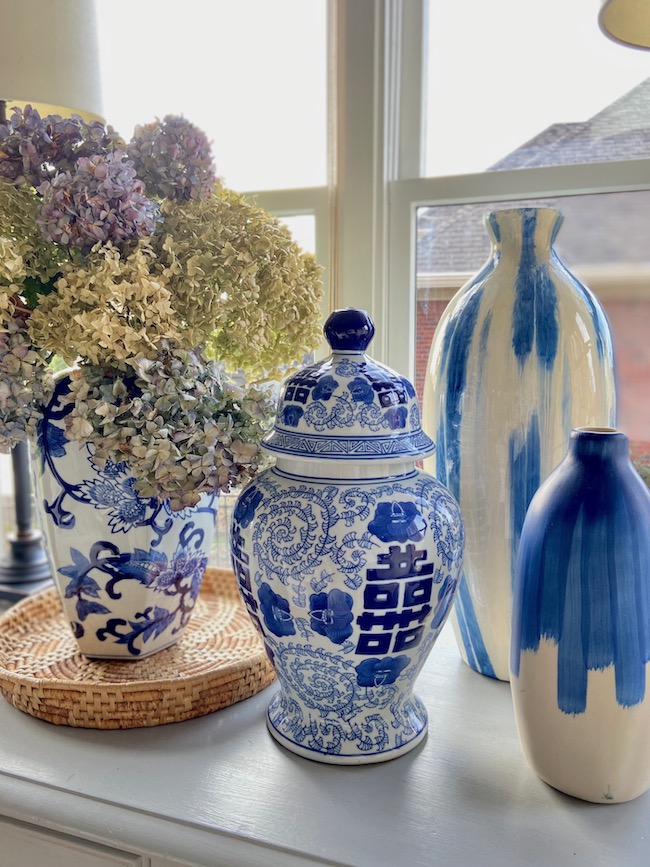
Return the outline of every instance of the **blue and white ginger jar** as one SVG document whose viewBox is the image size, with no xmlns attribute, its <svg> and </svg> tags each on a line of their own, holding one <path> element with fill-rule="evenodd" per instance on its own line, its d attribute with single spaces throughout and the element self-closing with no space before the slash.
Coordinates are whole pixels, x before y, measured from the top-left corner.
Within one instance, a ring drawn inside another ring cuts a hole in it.
<svg viewBox="0 0 650 867">
<path fill-rule="evenodd" d="M 627 436 L 614 429 L 584 429 L 573 430 L 567 455 L 536 492 L 524 521 L 517 561 L 513 615 L 511 662 L 511 686 L 516 720 L 523 751 L 530 765 L 543 780 L 567 794 L 600 804 L 632 800 L 650 787 L 650 493 L 630 461 Z"/>
<path fill-rule="evenodd" d="M 205 494 L 196 507 L 173 512 L 166 501 L 139 497 L 126 463 L 108 463 L 101 470 L 93 459 L 93 446 L 67 441 L 64 419 L 72 407 L 64 401 L 70 380 L 67 374 L 58 379 L 53 396 L 44 410 L 40 425 L 38 443 L 32 458 L 37 510 L 65 618 L 69 622 L 80 651 L 90 657 L 124 660 L 140 659 L 177 643 L 190 619 L 208 561 L 215 530 L 218 496 Z"/>
<path fill-rule="evenodd" d="M 413 692 L 414 683 L 449 613 L 461 576 L 464 533 L 459 506 L 441 482 L 415 468 L 415 460 L 433 452 L 435 446 L 423 432 L 415 392 L 410 382 L 364 354 L 375 330 L 365 311 L 345 309 L 333 312 L 324 328 L 333 354 L 290 377 L 283 386 L 275 426 L 263 445 L 278 459 L 242 491 L 234 512 L 231 541 L 232 561 L 242 597 L 261 634 L 281 687 L 270 703 L 266 717 L 271 734 L 288 749 L 304 757 L 336 764 L 358 764 L 389 760 L 414 748 L 427 734 L 427 711 Z"/>
<path fill-rule="evenodd" d="M 484 222 L 492 241 L 492 254 L 483 268 L 457 292 L 441 316 L 431 347 L 423 406 L 423 429 L 435 439 L 438 451 L 423 466 L 447 486 L 459 502 L 465 522 L 466 538 L 464 576 L 451 618 L 461 655 L 467 664 L 484 675 L 508 681 L 513 582 L 518 544 L 527 507 L 540 484 L 564 457 L 572 428 L 584 426 L 614 426 L 616 411 L 613 344 L 607 317 L 595 296 L 569 272 L 555 253 L 554 242 L 563 219 L 557 209 L 527 207 L 490 212 Z"/>
</svg>

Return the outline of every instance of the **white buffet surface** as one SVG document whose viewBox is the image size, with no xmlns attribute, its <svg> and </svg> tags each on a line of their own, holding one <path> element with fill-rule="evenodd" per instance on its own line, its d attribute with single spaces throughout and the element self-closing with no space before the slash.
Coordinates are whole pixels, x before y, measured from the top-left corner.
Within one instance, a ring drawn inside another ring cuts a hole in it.
<svg viewBox="0 0 650 867">
<path fill-rule="evenodd" d="M 424 742 L 403 757 L 379 764 L 347 767 L 320 764 L 291 754 L 273 740 L 265 727 L 265 708 L 277 684 L 247 700 L 202 718 L 151 728 L 103 731 L 56 726 L 28 716 L 0 700 L 0 815 L 0 867 L 58 867 L 135 864 L 150 867 L 177 865 L 276 865 L 335 864 L 361 867 L 451 865 L 485 867 L 511 865 L 557 865 L 617 867 L 650 865 L 650 793 L 624 805 L 595 805 L 575 800 L 548 787 L 526 766 L 516 733 L 509 686 L 480 676 L 462 664 L 448 624 L 415 685 L 429 712 L 429 733 Z"/>
</svg>

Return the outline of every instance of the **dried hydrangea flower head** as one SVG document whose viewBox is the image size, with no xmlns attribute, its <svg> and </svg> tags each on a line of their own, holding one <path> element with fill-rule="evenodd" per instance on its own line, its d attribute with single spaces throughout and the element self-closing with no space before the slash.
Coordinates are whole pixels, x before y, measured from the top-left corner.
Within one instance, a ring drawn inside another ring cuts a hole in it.
<svg viewBox="0 0 650 867">
<path fill-rule="evenodd" d="M 171 116 L 138 127 L 127 144 L 109 126 L 55 115 L 43 118 L 29 105 L 0 126 L 0 448 L 9 449 L 21 438 L 33 436 L 49 383 L 48 363 L 55 357 L 76 366 L 66 419 L 68 437 L 92 445 L 98 460 L 126 461 L 141 495 L 168 500 L 173 510 L 194 504 L 203 492 L 225 491 L 252 478 L 261 464 L 260 440 L 273 419 L 274 400 L 263 382 L 278 376 L 283 366 L 297 361 L 320 341 L 320 267 L 294 243 L 287 229 L 278 220 L 216 181 L 210 145 L 204 133 L 184 118 Z"/>
<path fill-rule="evenodd" d="M 48 367 L 49 355 L 34 347 L 28 334 L 24 312 L 16 299 L 10 315 L 5 311 L 0 328 L 0 431 L 0 451 L 8 452 L 19 442 L 35 438 L 40 417 L 40 407 L 50 396 L 52 389 L 52 378 Z"/>
<path fill-rule="evenodd" d="M 40 213 L 36 220 L 46 241 L 88 252 L 98 243 L 122 246 L 128 241 L 148 236 L 154 231 L 160 207 L 144 194 L 144 183 L 136 174 L 135 167 L 122 151 L 117 150 L 105 155 L 79 158 L 74 171 L 59 172 L 50 180 L 44 182 L 37 188 L 42 197 Z"/>
<path fill-rule="evenodd" d="M 200 199 L 208 197 L 216 179 L 210 144 L 205 134 L 184 118 L 168 115 L 161 121 L 157 120 L 146 125 L 136 126 L 134 136 L 127 149 L 128 154 L 135 164 L 138 175 L 152 194 L 164 198 L 179 200 Z"/>
<path fill-rule="evenodd" d="M 78 159 L 98 154 L 105 154 L 117 147 L 124 146 L 124 142 L 114 130 L 98 121 L 87 123 L 78 114 L 65 118 L 53 114 L 42 119 L 37 110 L 28 105 L 24 109 L 14 108 L 11 117 L 4 123 L 0 124 L 0 177 L 8 180 L 15 185 L 28 184 L 36 188 L 44 181 L 52 178 L 57 172 L 74 170 Z"/>
</svg>

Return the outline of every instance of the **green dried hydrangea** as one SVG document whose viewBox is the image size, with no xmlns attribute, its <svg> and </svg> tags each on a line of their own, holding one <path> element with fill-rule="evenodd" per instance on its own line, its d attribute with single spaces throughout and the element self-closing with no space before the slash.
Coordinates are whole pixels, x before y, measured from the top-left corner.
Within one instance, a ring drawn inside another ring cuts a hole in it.
<svg viewBox="0 0 650 867">
<path fill-rule="evenodd" d="M 61 264 L 69 258 L 66 251 L 45 241 L 36 222 L 40 205 L 38 196 L 33 189 L 26 187 L 16 187 L 7 181 L 0 179 L 0 240 L 2 244 L 0 251 L 0 287 L 11 285 L 7 279 L 12 270 L 11 262 L 21 259 L 21 270 L 13 272 L 21 286 L 26 278 L 31 278 L 46 284 L 60 272 Z"/>
<path fill-rule="evenodd" d="M 303 253 L 293 240 L 287 228 L 264 210 L 251 204 L 242 196 L 222 186 L 216 186 L 209 198 L 180 205 L 169 201 L 162 205 L 163 223 L 153 242 L 174 298 L 174 304 L 188 330 L 198 343 L 206 341 L 209 355 L 223 361 L 231 369 L 241 369 L 253 377 L 277 377 L 281 367 L 296 361 L 319 344 L 321 336 L 320 319 L 321 269 L 310 254 Z"/>
</svg>

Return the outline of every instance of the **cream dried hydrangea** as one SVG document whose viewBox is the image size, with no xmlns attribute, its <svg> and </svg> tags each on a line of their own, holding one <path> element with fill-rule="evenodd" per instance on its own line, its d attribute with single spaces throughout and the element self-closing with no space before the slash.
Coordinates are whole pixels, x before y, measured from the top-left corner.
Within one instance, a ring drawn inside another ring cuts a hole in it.
<svg viewBox="0 0 650 867">
<path fill-rule="evenodd" d="M 58 355 L 71 365 L 80 356 L 95 364 L 120 368 L 140 357 L 156 358 L 162 339 L 179 340 L 178 319 L 164 275 L 156 273 L 152 266 L 155 255 L 147 239 L 143 239 L 126 258 L 111 244 L 95 247 L 82 267 L 67 263 L 62 267 L 62 275 L 56 282 L 56 291 L 43 299 L 31 316 L 30 331 L 34 343 Z"/>
</svg>

